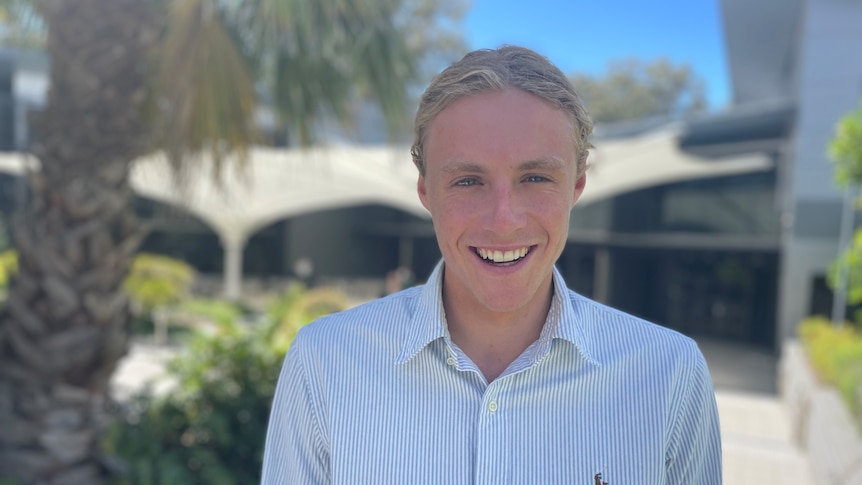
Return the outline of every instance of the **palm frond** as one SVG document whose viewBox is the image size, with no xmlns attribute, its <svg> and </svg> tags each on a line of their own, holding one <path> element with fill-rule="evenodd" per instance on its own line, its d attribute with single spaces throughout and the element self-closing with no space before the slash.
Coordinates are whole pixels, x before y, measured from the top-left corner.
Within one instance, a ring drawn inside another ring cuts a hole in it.
<svg viewBox="0 0 862 485">
<path fill-rule="evenodd" d="M 204 152 L 212 156 L 218 175 L 226 156 L 236 152 L 244 161 L 248 146 L 256 137 L 253 119 L 255 104 L 254 86 L 247 66 L 224 27 L 213 0 L 181 0 L 174 3 L 165 35 L 157 49 L 156 90 L 157 135 L 156 142 L 165 152 L 182 179 L 182 167 Z"/>
<path fill-rule="evenodd" d="M 0 45 L 22 48 L 40 48 L 44 46 L 46 31 L 44 23 L 31 2 L 27 0 L 0 0 Z"/>
<path fill-rule="evenodd" d="M 277 111 L 284 122 L 289 125 L 303 143 L 311 143 L 314 123 L 324 114 L 342 118 L 351 102 L 362 96 L 372 97 L 381 108 L 391 133 L 395 133 L 405 125 L 407 87 L 416 77 L 415 59 L 408 47 L 405 29 L 394 22 L 401 8 L 404 0 L 319 0 L 312 2 L 304 0 L 249 0 L 243 3 L 246 9 L 243 18 L 246 23 L 240 27 L 260 50 L 263 59 L 262 66 L 269 66 L 269 84 Z"/>
</svg>

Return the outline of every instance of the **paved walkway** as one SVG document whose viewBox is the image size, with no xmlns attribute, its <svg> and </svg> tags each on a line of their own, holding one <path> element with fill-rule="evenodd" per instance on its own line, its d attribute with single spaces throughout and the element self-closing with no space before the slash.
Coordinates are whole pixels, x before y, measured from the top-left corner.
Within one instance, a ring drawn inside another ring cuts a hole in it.
<svg viewBox="0 0 862 485">
<path fill-rule="evenodd" d="M 708 362 L 716 390 L 716 397 L 721 423 L 723 450 L 723 467 L 724 483 L 730 485 L 815 485 L 807 457 L 793 441 L 789 417 L 776 392 L 776 356 L 759 350 L 709 341 L 698 341 Z"/>
<path fill-rule="evenodd" d="M 721 421 L 723 449 L 723 471 L 725 484 L 742 485 L 814 485 L 807 456 L 795 445 L 792 439 L 789 424 L 789 419 L 780 401 L 773 396 L 738 393 L 730 391 L 717 391 L 716 395 Z"/>
<path fill-rule="evenodd" d="M 129 352 L 121 361 L 111 380 L 114 397 L 121 399 L 127 398 L 147 385 L 151 385 L 156 392 L 160 393 L 168 391 L 173 384 L 171 380 L 165 376 L 165 365 L 179 351 L 173 347 L 163 346 L 140 342 L 134 342 L 131 347 Z"/>
<path fill-rule="evenodd" d="M 706 356 L 715 385 L 722 430 L 724 483 L 730 485 L 815 485 L 807 458 L 793 442 L 787 414 L 775 391 L 776 375 L 776 357 L 760 350 L 722 344 L 710 341 L 699 341 L 700 346 Z M 162 377 L 165 363 L 176 350 L 137 342 L 122 362 L 112 381 L 117 395 L 123 397 L 141 387 L 145 382 L 155 380 L 155 388 L 163 391 L 170 388 L 171 382 Z"/>
</svg>

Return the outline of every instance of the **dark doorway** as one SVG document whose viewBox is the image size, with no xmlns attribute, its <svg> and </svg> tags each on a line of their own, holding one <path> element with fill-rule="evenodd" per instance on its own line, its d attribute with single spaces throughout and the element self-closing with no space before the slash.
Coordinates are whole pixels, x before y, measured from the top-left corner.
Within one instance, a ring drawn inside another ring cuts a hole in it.
<svg viewBox="0 0 862 485">
<path fill-rule="evenodd" d="M 612 306 L 693 337 L 707 337 L 724 341 L 750 344 L 769 349 L 774 348 L 775 316 L 778 259 L 775 253 L 765 252 L 612 248 L 611 257 L 609 302 Z"/>
</svg>

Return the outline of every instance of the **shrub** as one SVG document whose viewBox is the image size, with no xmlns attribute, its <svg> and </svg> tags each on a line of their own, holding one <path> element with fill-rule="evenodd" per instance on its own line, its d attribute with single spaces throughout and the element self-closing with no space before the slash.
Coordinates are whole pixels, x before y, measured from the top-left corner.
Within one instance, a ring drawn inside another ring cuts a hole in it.
<svg viewBox="0 0 862 485">
<path fill-rule="evenodd" d="M 195 270 L 185 262 L 161 255 L 142 253 L 136 256 L 124 283 L 124 287 L 131 301 L 135 319 L 132 327 L 136 332 L 141 329 L 152 328 L 155 343 L 167 343 L 170 335 L 169 319 L 166 311 L 168 307 L 179 302 L 187 295 L 195 276 Z"/>
<path fill-rule="evenodd" d="M 272 399 L 284 354 L 298 328 L 320 315 L 344 308 L 342 294 L 329 290 L 306 290 L 296 286 L 272 304 L 268 315 L 254 325 L 242 325 L 235 320 L 222 322 L 214 333 L 197 332 L 188 342 L 188 349 L 170 364 L 169 372 L 178 382 L 177 390 L 159 398 L 145 391 L 123 407 L 122 420 L 113 426 L 106 441 L 106 449 L 123 458 L 128 465 L 128 473 L 115 481 L 118 485 L 145 484 L 250 484 L 259 482 L 265 436 Z"/>
<path fill-rule="evenodd" d="M 203 318 L 220 327 L 224 326 L 228 327 L 234 323 L 240 318 L 249 314 L 249 310 L 234 302 L 217 299 L 211 299 L 196 298 L 186 300 L 179 304 L 177 309 L 180 314 L 195 317 Z"/>
<path fill-rule="evenodd" d="M 11 279 L 18 271 L 18 267 L 17 252 L 14 250 L 4 250 L 0 255 L 0 288 L 4 289 L 8 286 Z"/>
<path fill-rule="evenodd" d="M 124 423 L 114 427 L 109 439 L 114 452 L 126 460 L 129 466 L 129 474 L 119 479 L 117 484 L 234 484 L 257 483 L 262 462 L 262 450 L 272 396 L 280 368 L 281 357 L 269 349 L 263 332 L 257 329 L 249 331 L 232 328 L 211 334 L 197 333 L 189 342 L 189 350 L 170 364 L 169 371 L 178 381 L 177 391 L 163 397 L 155 397 L 146 392 L 135 399 L 127 410 Z"/>
<path fill-rule="evenodd" d="M 840 393 L 857 420 L 862 422 L 862 333 L 850 326 L 835 327 L 825 317 L 813 317 L 806 320 L 800 325 L 799 334 L 816 374 L 824 383 L 834 386 Z"/>
<path fill-rule="evenodd" d="M 839 274 L 842 269 L 846 272 L 846 290 L 847 304 L 857 307 L 862 303 L 862 229 L 855 232 L 850 247 L 841 253 L 832 263 L 827 274 L 827 282 L 830 288 L 834 290 L 838 283 Z M 862 315 L 854 315 L 854 323 L 860 323 L 860 318 Z"/>
<path fill-rule="evenodd" d="M 338 290 L 329 288 L 317 288 L 307 291 L 304 285 L 298 284 L 289 288 L 285 293 L 270 304 L 267 311 L 268 317 L 273 323 L 270 329 L 269 339 L 274 348 L 283 355 L 301 327 L 319 317 L 345 309 L 349 305 L 346 296 Z"/>
<path fill-rule="evenodd" d="M 142 311 L 147 312 L 159 307 L 163 307 L 177 303 L 186 296 L 195 276 L 195 270 L 185 262 L 161 255 L 142 253 L 136 256 L 134 260 L 128 276 L 124 282 L 124 287 L 133 303 Z"/>
</svg>

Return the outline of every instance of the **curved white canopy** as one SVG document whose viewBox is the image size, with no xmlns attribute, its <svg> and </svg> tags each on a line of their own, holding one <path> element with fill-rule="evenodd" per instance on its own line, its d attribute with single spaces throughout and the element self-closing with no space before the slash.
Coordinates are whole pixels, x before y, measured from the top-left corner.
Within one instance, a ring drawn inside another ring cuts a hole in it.
<svg viewBox="0 0 862 485">
<path fill-rule="evenodd" d="M 132 187 L 141 195 L 185 208 L 208 223 L 223 237 L 244 238 L 259 229 L 278 220 L 299 214 L 359 204 L 377 203 L 394 207 L 421 216 L 428 216 L 416 193 L 417 172 L 406 148 L 352 146 L 302 149 L 278 149 L 258 147 L 251 149 L 245 169 L 236 169 L 229 159 L 221 178 L 221 188 L 216 182 L 211 159 L 200 160 L 197 169 L 181 190 L 175 182 L 169 166 L 160 154 L 136 162 L 131 175 Z"/>
<path fill-rule="evenodd" d="M 679 149 L 677 139 L 680 131 L 677 127 L 669 126 L 640 136 L 608 141 L 598 140 L 588 159 L 587 183 L 579 204 L 586 204 L 636 190 L 682 181 L 717 177 L 770 170 L 774 162 L 766 154 L 754 153 L 732 158 L 708 159 L 688 154 Z"/>
</svg>

